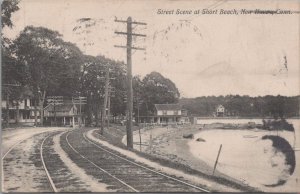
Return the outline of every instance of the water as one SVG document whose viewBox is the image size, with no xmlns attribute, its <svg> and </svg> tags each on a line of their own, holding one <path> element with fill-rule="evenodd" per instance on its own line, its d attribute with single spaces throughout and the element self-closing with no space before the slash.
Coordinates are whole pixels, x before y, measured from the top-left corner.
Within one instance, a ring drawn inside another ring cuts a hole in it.
<svg viewBox="0 0 300 194">
<path fill-rule="evenodd" d="M 299 151 L 295 151 L 296 158 L 296 167 L 293 175 L 291 176 L 286 173 L 289 167 L 285 163 L 285 155 L 279 152 L 274 152 L 274 149 L 270 140 L 262 140 L 261 138 L 265 135 L 278 135 L 284 138 L 293 146 L 295 140 L 295 145 L 296 149 L 299 148 L 299 143 L 300 123 L 300 119 L 289 119 L 288 122 L 293 124 L 295 129 L 295 133 L 287 131 L 267 131 L 255 129 L 253 130 L 231 130 L 211 129 L 202 131 L 196 134 L 194 139 L 189 141 L 188 145 L 192 154 L 212 166 L 214 165 L 220 145 L 222 143 L 222 148 L 217 168 L 220 171 L 244 182 L 252 186 L 258 187 L 264 191 L 277 192 L 294 192 L 299 190 L 300 186 L 298 180 L 300 177 L 300 167 L 297 162 L 300 161 Z M 204 119 L 201 123 L 206 124 L 219 122 L 220 123 L 247 123 L 249 122 L 262 123 L 262 119 Z M 264 185 L 274 184 L 281 178 L 288 180 L 284 185 L 272 188 Z M 195 140 L 200 137 L 207 142 L 199 142 Z"/>
</svg>

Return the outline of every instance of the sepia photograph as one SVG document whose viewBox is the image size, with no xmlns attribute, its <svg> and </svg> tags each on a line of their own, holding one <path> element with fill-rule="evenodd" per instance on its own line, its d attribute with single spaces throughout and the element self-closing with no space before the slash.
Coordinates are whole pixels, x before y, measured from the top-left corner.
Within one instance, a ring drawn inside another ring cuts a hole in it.
<svg viewBox="0 0 300 194">
<path fill-rule="evenodd" d="M 1 193 L 66 193 L 109 192 L 116 193 L 139 192 L 157 193 L 260 192 L 300 193 L 300 0 L 294 0 L 73 0 L 1 0 Z"/>
</svg>

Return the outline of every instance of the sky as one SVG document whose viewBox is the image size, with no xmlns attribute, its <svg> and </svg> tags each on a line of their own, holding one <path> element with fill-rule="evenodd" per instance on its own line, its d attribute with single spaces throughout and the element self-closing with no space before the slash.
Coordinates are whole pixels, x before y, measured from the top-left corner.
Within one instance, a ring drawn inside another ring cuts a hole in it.
<svg viewBox="0 0 300 194">
<path fill-rule="evenodd" d="M 133 74 L 144 76 L 153 71 L 157 71 L 174 82 L 178 88 L 182 97 L 193 97 L 213 95 L 223 95 L 234 94 L 256 96 L 261 95 L 284 95 L 291 96 L 300 94 L 300 52 L 299 29 L 300 23 L 299 12 L 292 14 L 252 14 L 244 15 L 239 13 L 240 9 L 253 10 L 257 9 L 266 10 L 287 10 L 300 11 L 300 1 L 268 0 L 247 0 L 243 1 L 233 0 L 217 0 L 213 1 L 199 0 L 167 0 L 163 1 L 155 0 L 150 1 L 142 0 L 21 0 L 19 5 L 20 10 L 14 13 L 12 17 L 14 27 L 10 29 L 2 29 L 5 35 L 13 39 L 28 25 L 45 27 L 60 32 L 63 36 L 63 40 L 75 43 L 86 55 L 101 55 L 126 62 L 126 49 L 114 48 L 114 45 L 126 45 L 126 37 L 122 35 L 116 35 L 114 31 L 121 31 L 126 32 L 126 24 L 114 22 L 115 19 L 126 20 L 130 15 L 134 21 L 144 22 L 148 25 L 133 25 L 133 33 L 146 34 L 146 38 L 138 37 L 133 39 L 133 46 L 146 48 L 145 51 L 133 51 Z M 212 10 L 217 10 L 218 14 L 194 14 L 195 10 L 207 9 Z M 225 15 L 219 14 L 221 10 L 237 10 L 238 14 Z M 86 22 L 80 22 L 79 18 L 90 18 L 91 27 L 85 27 Z M 192 14 L 176 14 L 176 9 L 185 10 L 192 10 Z M 174 10 L 173 14 L 158 14 L 158 9 L 169 11 Z"/>
</svg>

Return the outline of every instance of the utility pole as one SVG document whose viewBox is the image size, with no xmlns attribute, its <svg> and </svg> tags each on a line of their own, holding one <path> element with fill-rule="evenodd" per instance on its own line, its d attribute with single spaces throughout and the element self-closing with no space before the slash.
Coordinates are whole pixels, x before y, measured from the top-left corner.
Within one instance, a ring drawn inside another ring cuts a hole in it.
<svg viewBox="0 0 300 194">
<path fill-rule="evenodd" d="M 115 97 L 115 90 L 112 90 L 115 88 L 110 85 L 109 86 L 108 101 L 107 108 L 108 106 L 107 110 L 108 118 L 107 128 L 109 128 L 110 124 L 111 108 L 111 98 Z M 114 77 L 110 77 L 110 79 L 115 79 Z"/>
<path fill-rule="evenodd" d="M 121 35 L 126 35 L 127 37 L 127 45 L 125 46 L 121 46 L 115 45 L 115 47 L 122 48 L 126 48 L 127 50 L 127 108 L 128 114 L 126 127 L 127 135 L 127 147 L 132 149 L 133 147 L 133 142 L 132 125 L 132 121 L 133 103 L 133 99 L 132 78 L 132 49 L 139 50 L 145 50 L 145 48 L 141 48 L 135 47 L 132 46 L 132 37 L 135 36 L 146 37 L 146 35 L 142 34 L 140 34 L 132 33 L 132 24 L 139 25 L 147 25 L 146 23 L 140 22 L 134 22 L 131 17 L 128 17 L 126 21 L 122 20 L 117 20 L 116 18 L 115 22 L 126 23 L 127 25 L 127 32 L 117 32 L 117 31 L 114 33 Z"/>
<path fill-rule="evenodd" d="M 108 108 L 107 112 L 107 116 L 108 118 L 107 123 L 107 127 L 109 130 L 110 120 L 110 108 L 111 96 L 109 93 L 108 98 L 107 110 Z"/>
<path fill-rule="evenodd" d="M 6 111 L 7 109 L 6 115 L 7 113 L 6 118 L 6 125 L 7 123 L 6 127 L 9 127 L 9 114 L 10 116 L 9 111 L 9 91 L 7 91 L 6 104 Z"/>
<path fill-rule="evenodd" d="M 54 96 L 54 101 L 53 99 L 54 107 L 54 119 L 55 125 L 54 123 L 55 127 L 57 126 L 56 113 L 56 102 L 57 98 L 58 97 Z"/>
<path fill-rule="evenodd" d="M 87 97 L 81 96 L 79 92 L 79 96 L 78 97 L 74 97 L 74 99 L 72 96 L 72 104 L 75 105 L 79 105 L 79 113 L 78 122 L 80 128 L 82 125 L 82 120 L 83 122 L 82 115 L 82 105 L 85 105 L 87 102 Z"/>
<path fill-rule="evenodd" d="M 79 106 L 80 110 L 80 114 L 79 123 L 79 127 L 81 127 L 82 116 L 81 111 L 81 96 L 79 94 L 79 102 L 80 106 L 79 104 L 80 108 Z"/>
<path fill-rule="evenodd" d="M 101 135 L 105 134 L 104 133 L 104 124 L 106 115 L 106 111 L 108 99 L 109 81 L 109 66 L 106 67 L 105 82 L 105 92 L 103 105 L 102 109 L 101 124 Z"/>
</svg>

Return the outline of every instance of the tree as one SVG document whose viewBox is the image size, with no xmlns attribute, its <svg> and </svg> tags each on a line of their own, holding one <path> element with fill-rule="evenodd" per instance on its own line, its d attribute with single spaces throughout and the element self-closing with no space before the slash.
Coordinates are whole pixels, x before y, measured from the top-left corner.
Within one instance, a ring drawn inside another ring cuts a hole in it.
<svg viewBox="0 0 300 194">
<path fill-rule="evenodd" d="M 126 65 L 122 62 L 118 61 L 114 61 L 116 62 L 112 63 L 114 67 L 113 70 L 114 71 L 111 77 L 115 78 L 110 81 L 111 85 L 114 89 L 114 91 L 115 91 L 113 96 L 111 99 L 111 112 L 114 117 L 120 115 L 125 115 L 126 109 L 126 96 L 127 98 L 126 91 L 126 80 L 127 78 L 126 73 L 126 69 L 125 71 Z"/>
<path fill-rule="evenodd" d="M 2 40 L 1 44 L 1 48 L 2 70 L 2 83 L 8 84 L 9 83 L 16 83 L 21 81 L 21 73 L 20 69 L 16 66 L 17 61 L 15 56 L 13 56 L 11 48 L 11 44 L 12 44 L 11 40 L 5 37 L 4 36 L 2 32 L 1 33 Z M 2 28 L 6 27 L 12 28 L 13 24 L 11 20 L 12 13 L 18 10 L 19 10 L 18 3 L 20 2 L 17 0 L 3 0 L 1 6 L 1 16 Z"/>
<path fill-rule="evenodd" d="M 6 26 L 11 28 L 13 25 L 11 19 L 11 17 L 12 13 L 18 11 L 19 9 L 18 5 L 19 1 L 20 0 L 3 0 L 1 6 L 1 14 L 2 28 L 4 28 Z"/>
<path fill-rule="evenodd" d="M 154 104 L 175 103 L 177 103 L 180 96 L 180 94 L 176 86 L 170 79 L 166 78 L 159 73 L 157 72 L 151 72 L 150 74 L 146 75 L 142 81 L 143 88 L 142 91 L 141 98 L 143 103 L 142 104 L 142 113 L 147 115 L 152 114 L 153 114 L 155 108 Z"/>
<path fill-rule="evenodd" d="M 180 99 L 180 104 L 189 111 L 190 114 L 195 114 L 201 116 L 211 116 L 215 109 L 218 104 L 223 104 L 229 116 L 254 117 L 272 117 L 276 118 L 291 117 L 299 116 L 299 112 L 300 96 L 286 97 L 278 95 L 279 96 L 273 96 L 269 95 L 265 96 L 251 97 L 246 95 L 242 96 L 236 95 L 228 95 L 224 97 L 220 96 L 218 97 L 212 96 L 192 98 L 192 99 L 188 98 Z"/>
<path fill-rule="evenodd" d="M 6 109 L 6 120 L 7 126 L 9 123 L 9 106 L 10 96 L 15 97 L 19 97 L 15 91 L 15 88 L 11 87 L 12 85 L 16 85 L 20 84 L 21 79 L 20 75 L 21 69 L 17 68 L 16 67 L 16 58 L 12 55 L 11 48 L 11 40 L 4 36 L 2 32 L 1 33 L 2 40 L 1 44 L 1 48 L 2 70 L 2 95 L 5 96 L 7 104 Z M 12 28 L 13 25 L 11 19 L 12 13 L 18 10 L 19 10 L 18 3 L 20 2 L 17 0 L 3 0 L 1 6 L 1 20 L 2 28 L 6 27 Z"/>
<path fill-rule="evenodd" d="M 132 84 L 133 82 L 133 110 L 134 114 L 137 119 L 135 120 L 139 122 L 140 109 L 142 104 L 143 104 L 143 99 L 144 85 L 141 79 L 140 80 L 140 76 L 134 76 L 133 79 Z"/>
<path fill-rule="evenodd" d="M 84 62 L 81 69 L 80 83 L 81 85 L 81 94 L 87 96 L 87 110 L 86 108 L 87 123 L 91 124 L 94 118 L 96 118 L 96 125 L 98 125 L 98 120 L 100 113 L 100 107 L 103 106 L 103 101 L 105 86 L 105 73 L 108 67 L 110 70 L 110 78 L 109 85 L 114 88 L 114 95 L 111 94 L 111 112 L 114 117 L 121 114 L 125 114 L 126 106 L 124 102 L 125 90 L 125 82 L 126 78 L 125 73 L 125 64 L 121 62 L 112 60 L 107 58 L 103 56 L 99 56 L 95 57 L 86 55 L 83 60 Z"/>
<path fill-rule="evenodd" d="M 21 68 L 25 69 L 23 75 L 26 83 L 32 88 L 35 99 L 39 104 L 40 116 L 41 125 L 43 122 L 43 108 L 47 94 L 55 94 L 62 90 L 69 90 L 69 86 L 62 85 L 67 81 L 72 82 L 79 78 L 75 76 L 79 74 L 82 55 L 79 49 L 75 45 L 63 41 L 61 35 L 57 32 L 46 28 L 40 27 L 27 26 L 14 41 L 13 48 L 14 53 L 18 58 L 18 64 Z M 37 116 L 35 116 L 35 124 L 37 124 Z"/>
<path fill-rule="evenodd" d="M 101 59 L 103 58 L 99 58 L 92 56 L 85 55 L 84 57 L 84 61 L 81 67 L 80 85 L 80 89 L 81 95 L 86 96 L 87 98 L 87 104 L 85 113 L 87 117 L 87 124 L 91 124 L 94 116 L 95 116 L 96 120 L 96 125 L 98 125 L 98 119 L 100 111 L 100 108 L 104 92 L 104 79 L 103 81 L 105 66 L 104 68 L 104 64 L 105 62 Z"/>
</svg>

